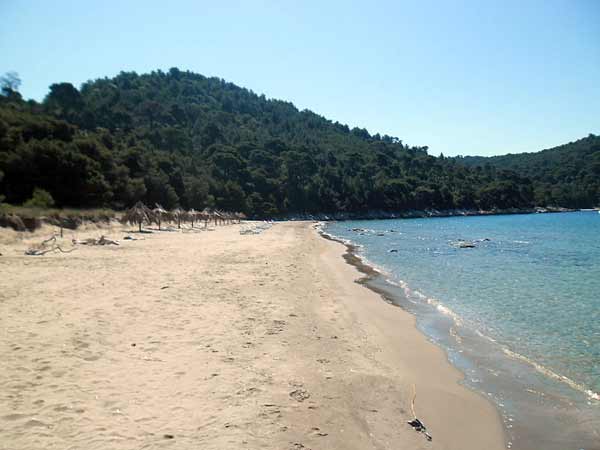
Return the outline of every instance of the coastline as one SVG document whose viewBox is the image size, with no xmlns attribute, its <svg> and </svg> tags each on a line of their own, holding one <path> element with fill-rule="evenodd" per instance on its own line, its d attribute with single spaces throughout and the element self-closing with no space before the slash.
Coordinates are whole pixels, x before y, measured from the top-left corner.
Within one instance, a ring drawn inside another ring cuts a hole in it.
<svg viewBox="0 0 600 450">
<path fill-rule="evenodd" d="M 394 211 L 374 210 L 362 212 L 339 212 L 307 214 L 294 214 L 285 216 L 282 220 L 295 220 L 304 221 L 308 220 L 325 221 L 368 220 L 407 219 L 430 218 L 460 217 L 506 215 L 521 214 L 549 214 L 571 212 L 577 212 L 579 209 L 560 207 L 546 206 L 546 207 L 512 208 L 487 210 L 467 209 L 454 209 L 442 210 L 434 209 Z"/>
<path fill-rule="evenodd" d="M 390 280 L 384 269 L 378 267 L 360 255 L 361 246 L 320 229 L 323 238 L 339 243 L 347 248 L 343 258 L 364 276 L 356 281 L 376 293 L 387 303 L 397 307 L 415 318 L 415 327 L 431 342 L 443 351 L 449 362 L 463 374 L 462 385 L 484 397 L 493 404 L 502 420 L 508 448 L 528 450 L 542 447 L 550 449 L 600 449 L 596 437 L 599 430 L 588 425 L 593 423 L 595 415 L 592 409 L 578 407 L 598 398 L 593 393 L 569 379 L 559 375 L 522 356 L 498 345 L 494 340 L 463 326 L 461 318 L 442 304 L 422 304 L 404 291 L 411 291 L 415 286 L 408 287 Z M 557 386 L 544 386 L 546 381 L 537 379 L 540 374 L 556 382 Z M 578 398 L 574 404 L 571 399 L 573 394 Z M 507 402 L 511 408 L 505 407 Z"/>
<path fill-rule="evenodd" d="M 3 330 L 0 349 L 5 358 L 0 380 L 3 400 L 0 404 L 0 448 L 46 448 L 54 445 L 102 449 L 168 445 L 172 448 L 245 449 L 396 449 L 499 450 L 505 448 L 505 437 L 499 413 L 487 399 L 459 384 L 463 374 L 449 363 L 444 352 L 416 329 L 414 316 L 381 300 L 380 296 L 354 281 L 362 275 L 344 261 L 345 246 L 322 238 L 308 222 L 279 223 L 258 235 L 240 235 L 240 225 L 229 225 L 207 232 L 188 230 L 137 235 L 119 225 L 68 231 L 63 241 L 105 235 L 121 244 L 108 247 L 78 247 L 77 252 L 25 257 L 22 250 L 57 230 L 45 228 L 34 234 L 0 233 L 0 268 L 4 275 L 0 292 L 0 314 Z M 413 419 L 412 408 L 434 439 L 429 441 L 406 423 Z M 139 240 L 123 240 L 124 233 L 130 233 Z"/>
</svg>

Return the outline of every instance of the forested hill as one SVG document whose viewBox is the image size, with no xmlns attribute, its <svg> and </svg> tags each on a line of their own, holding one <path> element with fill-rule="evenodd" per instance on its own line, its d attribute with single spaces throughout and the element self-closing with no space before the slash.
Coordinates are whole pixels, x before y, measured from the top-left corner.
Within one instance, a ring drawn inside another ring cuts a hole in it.
<svg viewBox="0 0 600 450">
<path fill-rule="evenodd" d="M 485 166 L 489 165 L 497 170 L 509 170 L 531 179 L 534 185 L 535 203 L 541 205 L 556 205 L 576 207 L 583 207 L 600 206 L 600 137 L 590 134 L 588 137 L 556 147 L 533 153 L 512 154 L 490 157 L 458 157 L 456 162 L 469 167 Z"/>
<path fill-rule="evenodd" d="M 242 211 L 254 216 L 270 216 L 294 213 L 382 210 L 473 208 L 487 209 L 531 206 L 535 203 L 533 182 L 522 175 L 489 167 L 468 168 L 452 159 L 427 155 L 427 147 L 409 147 L 396 137 L 371 135 L 365 130 L 330 121 L 310 111 L 300 111 L 288 102 L 269 99 L 223 80 L 172 69 L 166 73 L 158 71 L 143 75 L 122 72 L 118 76 L 87 82 L 78 89 L 68 83 L 53 84 L 44 102 L 23 101 L 14 83 L 4 83 L 0 100 L 0 195 L 6 203 L 21 204 L 37 192 L 47 191 L 58 207 L 127 207 L 140 199 L 150 205 L 201 209 L 207 206 Z"/>
</svg>

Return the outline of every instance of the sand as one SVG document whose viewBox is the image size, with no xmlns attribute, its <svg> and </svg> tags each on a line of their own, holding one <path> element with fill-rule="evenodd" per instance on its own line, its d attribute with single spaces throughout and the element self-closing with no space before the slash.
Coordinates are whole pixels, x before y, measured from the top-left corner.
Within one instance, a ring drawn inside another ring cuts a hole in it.
<svg viewBox="0 0 600 450">
<path fill-rule="evenodd" d="M 344 245 L 320 238 L 310 222 L 280 223 L 259 235 L 239 235 L 240 224 L 203 232 L 165 232 L 134 236 L 143 240 L 123 241 L 124 229 L 70 231 L 64 238 L 99 237 L 101 233 L 120 241 L 121 246 L 79 247 L 73 253 L 24 257 L 23 250 L 52 233 L 48 228 L 26 238 L 3 229 L 0 233 L 0 449 L 8 449 L 354 449 L 503 449 L 505 438 L 498 413 L 486 399 L 459 384 L 462 375 L 447 362 L 446 355 L 416 330 L 413 317 L 356 282 L 360 272 L 343 260 Z M 415 411 L 433 437 L 431 442 L 409 426 L 414 384 L 417 393 Z"/>
</svg>

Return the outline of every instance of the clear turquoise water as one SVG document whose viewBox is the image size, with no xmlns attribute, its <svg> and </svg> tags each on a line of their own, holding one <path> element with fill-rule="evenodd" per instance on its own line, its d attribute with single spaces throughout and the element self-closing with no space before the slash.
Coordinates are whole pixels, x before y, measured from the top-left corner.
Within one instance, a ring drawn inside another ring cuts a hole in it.
<svg viewBox="0 0 600 450">
<path fill-rule="evenodd" d="M 581 394 L 589 406 L 597 407 L 600 393 L 600 215 L 596 211 L 558 214 L 546 214 L 335 222 L 327 225 L 326 232 L 359 245 L 359 254 L 372 264 L 385 272 L 387 277 L 401 285 L 412 302 L 421 302 L 433 307 L 439 314 L 449 316 L 463 328 L 473 330 L 492 339 L 508 358 L 519 355 L 540 373 Z M 475 242 L 475 248 L 456 248 L 460 239 Z"/>
</svg>

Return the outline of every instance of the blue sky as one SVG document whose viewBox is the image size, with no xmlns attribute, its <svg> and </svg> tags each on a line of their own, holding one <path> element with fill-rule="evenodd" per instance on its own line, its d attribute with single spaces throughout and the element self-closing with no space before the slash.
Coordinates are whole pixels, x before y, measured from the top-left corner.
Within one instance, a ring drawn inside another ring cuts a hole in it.
<svg viewBox="0 0 600 450">
<path fill-rule="evenodd" d="M 22 79 L 21 93 L 27 98 L 42 100 L 52 82 L 68 81 L 78 86 L 84 81 L 132 70 L 141 73 L 175 66 L 210 76 L 217 76 L 271 97 L 291 101 L 301 109 L 307 108 L 333 120 L 396 136 L 413 145 L 429 145 L 431 154 L 478 154 L 487 155 L 540 150 L 583 137 L 590 133 L 600 134 L 600 0 L 533 1 L 306 1 L 110 1 L 38 1 L 0 0 L 0 72 L 17 71 Z"/>
</svg>

